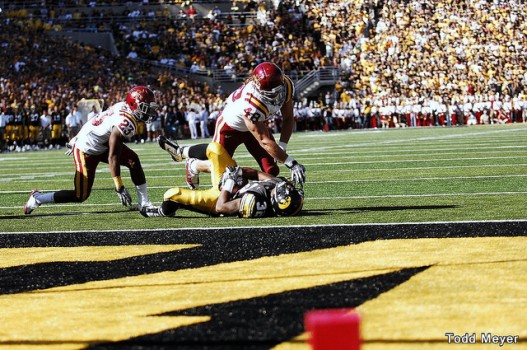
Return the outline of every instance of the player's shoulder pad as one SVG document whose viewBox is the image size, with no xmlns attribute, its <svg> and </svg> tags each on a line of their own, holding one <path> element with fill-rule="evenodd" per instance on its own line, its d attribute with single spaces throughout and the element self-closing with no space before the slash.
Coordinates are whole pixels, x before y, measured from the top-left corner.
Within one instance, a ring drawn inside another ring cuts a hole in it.
<svg viewBox="0 0 527 350">
<path fill-rule="evenodd" d="M 138 127 L 136 118 L 133 117 L 129 108 L 124 102 L 121 106 L 117 106 L 116 115 L 117 118 L 115 119 L 114 124 L 120 131 L 123 136 L 128 137 L 132 137 L 135 133 Z"/>
<path fill-rule="evenodd" d="M 266 119 L 270 112 L 267 106 L 257 95 L 252 93 L 248 93 L 246 97 L 246 101 L 248 102 L 248 106 L 244 110 L 244 115 L 248 118 L 255 122 Z"/>
</svg>

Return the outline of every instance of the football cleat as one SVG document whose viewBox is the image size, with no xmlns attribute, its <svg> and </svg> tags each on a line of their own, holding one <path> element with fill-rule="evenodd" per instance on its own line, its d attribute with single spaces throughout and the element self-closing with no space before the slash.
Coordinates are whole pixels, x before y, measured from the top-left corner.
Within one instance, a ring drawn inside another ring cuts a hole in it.
<svg viewBox="0 0 527 350">
<path fill-rule="evenodd" d="M 41 194 L 40 192 L 36 190 L 32 190 L 30 194 L 29 198 L 25 204 L 23 209 L 24 211 L 24 215 L 28 215 L 32 213 L 33 211 L 39 207 L 41 203 L 38 201 L 36 197 L 37 197 Z"/>
<path fill-rule="evenodd" d="M 188 186 L 191 190 L 195 190 L 198 189 L 199 185 L 199 172 L 193 171 L 192 168 L 191 164 L 197 160 L 198 159 L 192 158 L 188 158 L 186 161 L 186 182 Z"/>
<path fill-rule="evenodd" d="M 140 210 L 141 215 L 148 218 L 149 217 L 163 217 L 160 207 L 152 206 L 142 206 L 142 208 Z"/>
<path fill-rule="evenodd" d="M 170 140 L 165 137 L 166 136 L 159 136 L 158 141 L 158 143 L 161 148 L 169 153 L 174 161 L 179 162 L 183 161 L 182 149 L 175 140 Z"/>
<path fill-rule="evenodd" d="M 140 211 L 144 209 L 142 208 L 153 207 L 153 204 L 150 202 L 147 202 L 143 203 L 138 203 L 137 206 L 137 210 L 139 210 Z"/>
</svg>

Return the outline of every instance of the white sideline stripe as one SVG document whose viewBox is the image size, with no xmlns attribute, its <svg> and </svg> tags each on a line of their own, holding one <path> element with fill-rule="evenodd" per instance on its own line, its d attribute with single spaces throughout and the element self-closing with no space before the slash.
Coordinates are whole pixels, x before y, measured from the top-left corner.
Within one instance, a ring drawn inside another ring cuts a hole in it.
<svg viewBox="0 0 527 350">
<path fill-rule="evenodd" d="M 347 196 L 321 197 L 306 197 L 305 201 L 322 200 L 347 199 L 366 199 L 389 198 L 411 198 L 442 197 L 480 196 L 495 195 L 520 195 L 527 194 L 526 190 L 517 192 L 485 192 L 463 193 L 456 193 L 452 194 L 448 193 L 428 194 L 419 194 L 387 195 L 381 195 Z M 87 204 L 85 203 L 81 204 L 77 203 L 71 204 L 45 204 L 40 208 L 53 207 L 83 207 L 106 206 L 122 206 L 117 203 L 93 204 Z M 18 206 L 0 206 L 0 209 L 14 209 L 23 207 L 23 204 Z M 93 214 L 89 212 L 79 213 L 82 214 Z M 160 202 L 151 202 L 154 204 L 160 204 Z"/>
<path fill-rule="evenodd" d="M 325 224 L 321 225 L 317 224 L 309 225 L 291 225 L 285 226 L 281 225 L 271 226 L 242 226 L 220 227 L 198 227 L 197 226 L 176 228 L 142 229 L 131 230 L 135 233 L 149 234 L 152 232 L 166 232 L 196 230 L 213 231 L 222 230 L 224 231 L 237 230 L 272 229 L 308 228 L 346 227 L 388 226 L 400 226 L 413 225 L 417 226 L 430 225 L 470 224 L 495 223 L 527 223 L 527 219 L 518 219 L 514 220 L 484 220 L 442 221 L 416 222 L 407 222 L 393 223 L 389 222 L 383 223 L 368 223 L 346 224 Z M 131 229 L 123 229 L 119 230 L 88 230 L 68 231 L 24 232 L 0 232 L 0 235 L 46 234 L 65 233 L 71 234 L 80 233 L 129 233 Z"/>
<path fill-rule="evenodd" d="M 490 167 L 510 167 L 527 166 L 527 163 L 519 163 L 517 164 L 499 164 L 477 165 L 470 165 L 448 166 L 409 167 L 384 168 L 370 169 L 348 169 L 326 170 L 319 170 L 309 171 L 309 173 L 315 173 L 320 172 L 324 173 L 333 172 L 353 172 L 376 171 L 394 171 L 417 170 L 445 169 L 473 168 Z"/>
<path fill-rule="evenodd" d="M 523 156 L 499 157 L 481 157 L 459 158 L 447 158 L 425 159 L 408 159 L 386 160 L 363 161 L 349 162 L 340 162 L 318 163 L 303 163 L 304 166 L 314 166 L 319 165 L 323 166 L 332 165 L 362 164 L 390 163 L 403 163 L 432 162 L 455 161 L 483 160 L 508 159 L 527 158 L 527 155 Z M 487 165 L 485 165 L 478 165 L 483 167 Z"/>
</svg>

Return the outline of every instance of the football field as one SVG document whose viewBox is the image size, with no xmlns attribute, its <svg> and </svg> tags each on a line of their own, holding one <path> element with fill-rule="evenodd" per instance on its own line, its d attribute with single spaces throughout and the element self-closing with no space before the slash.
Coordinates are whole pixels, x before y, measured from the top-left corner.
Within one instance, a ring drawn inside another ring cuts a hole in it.
<svg viewBox="0 0 527 350">
<path fill-rule="evenodd" d="M 527 208 L 527 125 L 516 125 L 294 133 L 287 151 L 306 167 L 305 205 L 298 217 L 253 219 L 215 218 L 180 209 L 174 218 L 143 218 L 138 212 L 123 208 L 113 190 L 113 183 L 106 164 L 100 164 L 91 197 L 82 204 L 44 205 L 25 218 L 21 210 L 31 190 L 50 191 L 73 188 L 73 161 L 60 150 L 0 154 L 0 307 L 2 314 L 0 349 L 309 349 L 303 322 L 306 311 L 318 309 L 356 308 L 362 318 L 363 349 L 527 349 Z M 167 188 L 184 185 L 184 163 L 175 163 L 155 143 L 129 144 L 138 153 L 146 173 L 151 201 L 159 205 Z M 257 165 L 241 146 L 234 158 L 242 166 Z M 133 198 L 138 198 L 125 168 L 122 177 Z M 201 188 L 209 188 L 211 179 L 202 173 Z M 282 176 L 289 172 L 281 165 Z"/>
</svg>

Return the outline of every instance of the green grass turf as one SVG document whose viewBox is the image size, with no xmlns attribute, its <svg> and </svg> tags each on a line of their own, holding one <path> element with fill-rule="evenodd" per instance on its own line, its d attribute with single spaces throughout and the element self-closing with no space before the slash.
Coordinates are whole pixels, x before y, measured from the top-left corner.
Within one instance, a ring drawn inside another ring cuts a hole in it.
<svg viewBox="0 0 527 350">
<path fill-rule="evenodd" d="M 306 166 L 307 182 L 305 186 L 306 199 L 303 213 L 299 217 L 244 220 L 236 218 L 209 218 L 203 215 L 183 210 L 178 211 L 176 218 L 144 218 L 136 211 L 130 211 L 120 205 L 106 164 L 100 164 L 92 195 L 83 204 L 43 205 L 27 218 L 23 216 L 22 208 L 32 188 L 47 191 L 73 188 L 73 161 L 60 150 L 0 154 L 0 232 L 35 232 L 73 230 L 122 230 L 194 227 L 223 227 L 246 226 L 420 222 L 480 220 L 513 220 L 526 219 L 527 124 L 510 125 L 442 128 L 431 128 L 295 133 L 288 147 L 289 153 Z M 129 144 L 140 156 L 146 174 L 151 201 L 159 205 L 166 190 L 174 186 L 184 186 L 184 163 L 175 163 L 155 143 Z M 234 158 L 242 166 L 257 166 L 242 146 L 237 151 Z M 123 168 L 123 178 L 133 197 L 137 197 L 127 171 Z M 207 175 L 201 174 L 201 188 L 208 188 L 210 181 Z M 288 170 L 281 165 L 282 175 L 288 175 Z M 180 144 L 191 144 L 188 139 Z"/>
</svg>

